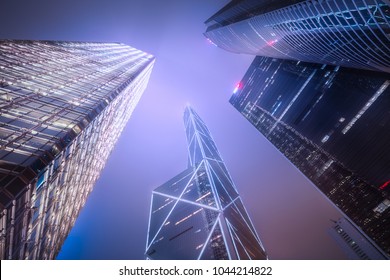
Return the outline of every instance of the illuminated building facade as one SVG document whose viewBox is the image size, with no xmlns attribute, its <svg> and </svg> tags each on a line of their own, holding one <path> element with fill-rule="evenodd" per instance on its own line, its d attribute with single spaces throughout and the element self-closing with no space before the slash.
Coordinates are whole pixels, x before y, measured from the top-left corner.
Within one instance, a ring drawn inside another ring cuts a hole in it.
<svg viewBox="0 0 390 280">
<path fill-rule="evenodd" d="M 187 169 L 153 191 L 146 250 L 146 258 L 151 259 L 213 259 L 217 260 L 226 259 L 268 259 L 265 251 L 243 204 L 235 186 L 224 164 L 207 127 L 198 115 L 191 107 L 186 107 L 184 117 L 189 155 L 189 165 Z"/>
<path fill-rule="evenodd" d="M 305 175 L 340 209 L 384 251 L 390 256 L 390 144 L 390 77 L 389 73 L 360 70 L 302 62 L 262 57 L 256 57 L 230 99 L 230 103 L 246 118 L 283 154 Z"/>
<path fill-rule="evenodd" d="M 342 218 L 336 221 L 333 221 L 333 227 L 328 231 L 330 236 L 333 238 L 349 259 L 354 259 L 369 260 L 367 259 L 377 260 L 386 259 L 386 257 L 376 248 L 375 244 L 373 244 L 351 223 L 345 218 Z"/>
<path fill-rule="evenodd" d="M 384 0 L 276 0 L 236 0 L 232 1 L 206 21 L 207 29 L 205 36 L 218 46 L 228 51 L 277 58 L 349 67 L 361 69 L 390 72 L 390 0 Z"/>
<path fill-rule="evenodd" d="M 0 259 L 54 259 L 58 253 L 94 185 L 126 123 L 130 117 L 146 86 L 154 63 L 153 56 L 120 43 L 94 43 L 39 41 L 0 41 L 0 208 Z"/>
</svg>

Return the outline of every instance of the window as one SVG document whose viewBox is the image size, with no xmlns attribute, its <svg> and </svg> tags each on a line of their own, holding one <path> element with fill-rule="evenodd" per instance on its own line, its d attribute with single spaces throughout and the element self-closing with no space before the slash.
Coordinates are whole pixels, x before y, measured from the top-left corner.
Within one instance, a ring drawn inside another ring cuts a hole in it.
<svg viewBox="0 0 390 280">
<path fill-rule="evenodd" d="M 46 180 L 45 176 L 46 172 L 42 172 L 39 176 L 38 174 L 38 178 L 37 182 L 36 187 L 38 190 L 41 186 L 42 187 Z"/>
</svg>

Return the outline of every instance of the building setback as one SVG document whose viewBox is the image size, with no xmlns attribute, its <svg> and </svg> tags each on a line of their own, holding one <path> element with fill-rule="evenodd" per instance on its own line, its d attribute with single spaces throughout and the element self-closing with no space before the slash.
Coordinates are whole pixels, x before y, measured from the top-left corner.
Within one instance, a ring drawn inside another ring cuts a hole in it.
<svg viewBox="0 0 390 280">
<path fill-rule="evenodd" d="M 390 4 L 389 0 L 285 0 L 233 0 L 206 21 L 207 29 L 205 36 L 218 46 L 228 51 L 277 58 L 286 59 L 371 70 L 390 72 Z"/>
<path fill-rule="evenodd" d="M 54 259 L 75 222 L 126 123 L 130 117 L 146 86 L 154 63 L 154 57 L 131 47 L 117 43 L 96 43 L 41 41 L 0 41 L 0 235 L 0 259 Z"/>
<path fill-rule="evenodd" d="M 357 259 L 366 260 L 370 259 L 377 260 L 386 259 L 386 257 L 377 249 L 375 245 L 370 242 L 356 227 L 345 218 L 342 218 L 336 221 L 333 221 L 333 225 L 331 229 L 328 230 L 329 235 L 333 238 L 349 259 Z"/>
<path fill-rule="evenodd" d="M 256 57 L 231 97 L 230 102 L 235 108 L 305 175 L 340 209 L 389 256 L 390 252 L 390 145 L 390 77 L 389 73 L 360 70 L 302 62 L 262 57 Z"/>
<path fill-rule="evenodd" d="M 146 249 L 146 259 L 213 259 L 217 260 L 226 259 L 268 259 L 265 251 L 234 184 L 224 164 L 208 129 L 203 121 L 191 107 L 186 107 L 184 117 L 189 155 L 189 163 L 187 169 L 153 191 Z"/>
</svg>

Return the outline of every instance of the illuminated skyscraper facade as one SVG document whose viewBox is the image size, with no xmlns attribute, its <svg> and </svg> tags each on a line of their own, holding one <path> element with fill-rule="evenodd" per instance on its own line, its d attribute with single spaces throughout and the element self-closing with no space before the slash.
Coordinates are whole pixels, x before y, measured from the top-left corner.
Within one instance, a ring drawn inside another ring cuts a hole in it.
<svg viewBox="0 0 390 280">
<path fill-rule="evenodd" d="M 390 77 L 389 73 L 360 70 L 287 60 L 262 57 L 256 57 L 230 99 L 230 103 L 246 118 L 282 153 L 305 175 L 339 208 L 383 250 L 390 256 L 390 145 Z"/>
<path fill-rule="evenodd" d="M 224 164 L 207 127 L 198 115 L 190 106 L 185 109 L 184 117 L 189 155 L 189 165 L 187 169 L 153 191 L 147 240 L 146 257 L 151 259 L 266 259 L 267 256 L 254 227 L 246 211 L 236 188 Z"/>
<path fill-rule="evenodd" d="M 386 0 L 249 0 L 233 0 L 205 22 L 208 28 L 204 35 L 218 46 L 232 52 L 286 59 L 371 70 L 390 72 L 390 1 Z"/>
<path fill-rule="evenodd" d="M 0 259 L 51 259 L 55 258 L 93 187 L 125 125 L 130 117 L 146 86 L 154 63 L 153 56 L 119 43 L 94 43 L 39 41 L 0 41 L 0 210 Z"/>
</svg>

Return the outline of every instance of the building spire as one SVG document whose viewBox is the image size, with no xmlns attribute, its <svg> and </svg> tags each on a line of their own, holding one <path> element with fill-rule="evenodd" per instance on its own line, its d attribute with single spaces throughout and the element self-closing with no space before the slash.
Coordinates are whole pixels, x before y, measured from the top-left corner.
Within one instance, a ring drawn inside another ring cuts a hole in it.
<svg viewBox="0 0 390 280">
<path fill-rule="evenodd" d="M 187 105 L 184 112 L 184 125 L 185 123 L 189 155 L 189 165 L 187 169 L 153 191 L 146 251 L 146 258 L 151 259 L 266 259 L 267 256 L 264 249 L 224 164 L 208 129 L 203 121 L 191 106 Z"/>
</svg>

